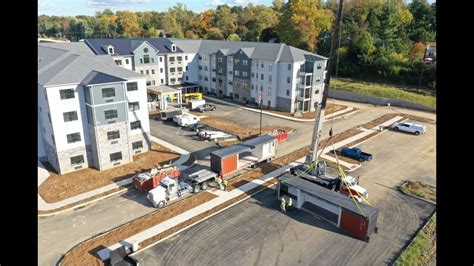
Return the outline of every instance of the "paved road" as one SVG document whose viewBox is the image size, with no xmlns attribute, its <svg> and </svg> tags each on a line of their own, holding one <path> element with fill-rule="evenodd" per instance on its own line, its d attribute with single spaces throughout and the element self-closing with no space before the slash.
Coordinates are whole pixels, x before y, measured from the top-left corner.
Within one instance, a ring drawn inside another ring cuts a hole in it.
<svg viewBox="0 0 474 266">
<path fill-rule="evenodd" d="M 373 235 L 369 244 L 354 239 L 316 219 L 302 212 L 294 212 L 288 217 L 278 212 L 278 203 L 270 191 L 266 191 L 191 228 L 168 240 L 162 242 L 149 249 L 137 254 L 141 265 L 291 265 L 299 264 L 306 265 L 375 265 L 388 264 L 397 254 L 435 207 L 428 203 L 403 194 L 395 188 L 402 180 L 413 179 L 419 180 L 435 185 L 436 181 L 435 163 L 436 143 L 435 125 L 427 125 L 428 131 L 426 135 L 418 136 L 389 131 L 361 145 L 362 149 L 374 154 L 374 161 L 363 163 L 363 167 L 351 174 L 361 177 L 361 185 L 368 189 L 371 202 L 380 212 L 378 220 L 379 233 Z"/>
<path fill-rule="evenodd" d="M 38 265 L 55 265 L 56 261 L 66 252 L 76 244 L 81 242 L 97 234 L 125 223 L 131 220 L 135 219 L 155 210 L 151 205 L 143 194 L 134 189 L 123 194 L 116 195 L 88 206 L 80 210 L 68 212 L 50 217 L 38 218 Z"/>
<path fill-rule="evenodd" d="M 39 265 L 54 265 L 61 255 L 78 243 L 94 235 L 137 218 L 154 210 L 148 203 L 144 195 L 133 190 L 124 195 L 117 195 L 93 204 L 81 210 L 68 212 L 51 217 L 39 218 L 38 225 Z M 185 135 L 192 135 L 192 133 L 182 130 L 174 125 L 152 120 L 150 124 L 151 134 L 163 139 L 191 152 L 196 152 L 201 163 L 205 164 L 210 151 L 218 148 L 214 143 L 195 140 Z M 263 126 L 278 125 L 285 125 L 295 128 L 295 133 L 291 135 L 288 141 L 279 146 L 278 156 L 286 154 L 309 144 L 314 123 L 300 123 L 265 115 L 263 119 Z M 364 109 L 344 119 L 334 120 L 333 125 L 335 134 L 369 121 L 394 110 L 380 107 L 376 108 L 366 105 L 349 103 L 349 105 Z M 259 114 L 244 110 L 239 110 L 234 107 L 225 106 L 217 103 L 218 111 L 205 114 L 219 116 L 235 122 L 259 127 Z M 324 125 L 323 138 L 328 136 L 330 122 L 326 122 Z M 374 193 L 371 188 L 367 185 L 370 195 Z M 428 127 L 429 132 L 435 132 L 434 128 Z M 435 176 L 434 172 L 426 175 L 426 177 Z M 362 179 L 366 176 L 365 172 L 361 172 Z M 375 170 L 384 173 L 383 169 Z M 364 166 L 360 171 L 365 171 Z M 421 112 L 413 112 L 418 115 Z M 412 138 L 411 140 L 423 140 Z M 395 144 L 393 148 L 399 148 Z M 393 133 L 385 133 L 388 135 Z"/>
</svg>

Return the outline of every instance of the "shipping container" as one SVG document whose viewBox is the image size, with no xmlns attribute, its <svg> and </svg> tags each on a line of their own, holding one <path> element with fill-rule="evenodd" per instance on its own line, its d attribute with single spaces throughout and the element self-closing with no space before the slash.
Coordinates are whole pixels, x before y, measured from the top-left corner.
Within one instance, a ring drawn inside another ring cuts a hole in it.
<svg viewBox="0 0 474 266">
<path fill-rule="evenodd" d="M 211 163 L 211 170 L 216 172 L 222 177 L 226 177 L 245 167 L 252 166 L 260 162 L 273 159 L 275 157 L 277 145 L 277 140 L 272 136 L 268 135 L 264 135 L 240 143 L 232 146 L 220 149 L 211 153 L 210 155 Z"/>
<path fill-rule="evenodd" d="M 278 197 L 279 201 L 283 197 L 293 199 L 293 206 L 301 210 L 317 215 L 327 222 L 339 228 L 348 234 L 358 239 L 369 242 L 369 237 L 373 232 L 377 232 L 376 226 L 378 215 L 377 209 L 362 203 L 359 203 L 360 210 L 354 201 L 350 198 L 301 178 L 288 173 L 279 178 L 278 189 Z"/>
</svg>

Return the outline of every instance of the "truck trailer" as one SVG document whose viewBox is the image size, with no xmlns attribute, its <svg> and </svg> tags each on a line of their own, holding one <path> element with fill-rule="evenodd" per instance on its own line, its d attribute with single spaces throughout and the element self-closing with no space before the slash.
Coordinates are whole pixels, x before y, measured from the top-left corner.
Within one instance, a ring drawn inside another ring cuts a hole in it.
<svg viewBox="0 0 474 266">
<path fill-rule="evenodd" d="M 300 178 L 288 173 L 278 177 L 278 200 L 292 198 L 294 207 L 298 209 L 320 217 L 325 221 L 339 228 L 348 234 L 360 240 L 368 242 L 370 236 L 373 232 L 377 233 L 377 226 L 378 210 L 362 203 L 358 203 L 360 210 L 357 206 L 354 201 L 350 198 L 301 178 Z"/>
</svg>

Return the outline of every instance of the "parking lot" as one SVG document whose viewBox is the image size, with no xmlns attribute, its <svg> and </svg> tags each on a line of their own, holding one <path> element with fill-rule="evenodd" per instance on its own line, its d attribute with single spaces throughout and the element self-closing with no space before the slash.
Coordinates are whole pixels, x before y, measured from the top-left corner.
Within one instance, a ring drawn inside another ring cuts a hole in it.
<svg viewBox="0 0 474 266">
<path fill-rule="evenodd" d="M 398 132 L 388 131 L 360 145 L 363 150 L 373 154 L 374 158 L 371 162 L 364 162 L 362 167 L 350 174 L 356 177 L 360 175 L 360 184 L 368 190 L 371 203 L 380 210 L 378 221 L 378 234 L 373 234 L 369 243 L 362 242 L 351 237 L 308 214 L 294 210 L 288 216 L 279 212 L 279 203 L 270 188 L 235 206 L 175 236 L 135 255 L 141 265 L 219 265 L 223 264 L 230 265 L 292 265 L 297 264 L 310 265 L 344 265 L 389 264 L 405 244 L 434 209 L 434 205 L 403 194 L 396 189 L 401 182 L 409 179 L 422 181 L 436 186 L 436 125 L 426 124 L 428 132 L 424 135 L 419 136 Z M 300 123 L 296 129 L 302 132 L 311 132 L 312 125 Z M 350 118 L 338 121 L 338 123 L 346 122 L 365 114 L 363 110 Z M 375 108 L 366 108 L 367 118 L 381 109 Z"/>
</svg>

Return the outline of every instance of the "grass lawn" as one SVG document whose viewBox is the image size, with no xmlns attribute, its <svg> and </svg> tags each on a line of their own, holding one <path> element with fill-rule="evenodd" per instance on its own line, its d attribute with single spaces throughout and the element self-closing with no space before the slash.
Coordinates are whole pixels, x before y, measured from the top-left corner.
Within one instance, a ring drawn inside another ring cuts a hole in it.
<svg viewBox="0 0 474 266">
<path fill-rule="evenodd" d="M 405 265 L 428 265 L 435 259 L 436 253 L 436 213 L 431 219 L 426 227 L 418 234 L 416 238 L 406 250 L 402 254 L 395 264 L 396 266 Z"/>
<path fill-rule="evenodd" d="M 331 79 L 330 87 L 336 89 L 350 91 L 356 93 L 377 97 L 391 98 L 401 100 L 418 104 L 432 108 L 436 108 L 436 97 L 429 95 L 423 95 L 420 91 L 420 93 L 410 91 L 400 88 L 391 86 L 365 82 L 352 80 L 348 79 Z"/>
<path fill-rule="evenodd" d="M 432 201 L 436 201 L 436 189 L 433 187 L 429 185 L 423 184 L 422 182 L 416 181 L 409 181 L 401 186 L 400 185 L 400 189 L 405 192 L 419 197 L 427 199 Z"/>
</svg>

